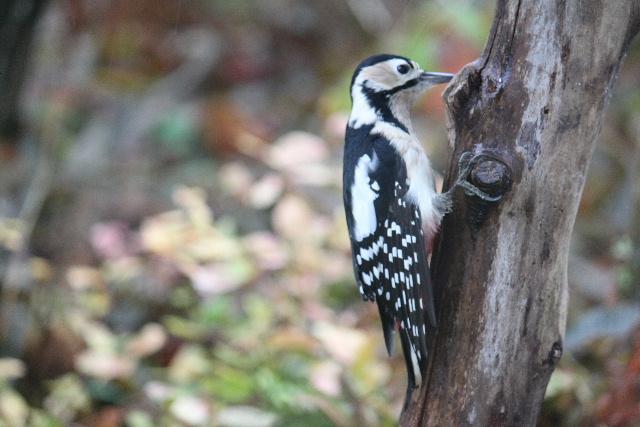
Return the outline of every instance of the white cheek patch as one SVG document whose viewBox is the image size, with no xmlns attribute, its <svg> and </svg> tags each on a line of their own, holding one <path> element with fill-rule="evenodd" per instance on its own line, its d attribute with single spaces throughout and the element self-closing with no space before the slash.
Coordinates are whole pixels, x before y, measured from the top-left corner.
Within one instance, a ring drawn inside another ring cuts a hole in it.
<svg viewBox="0 0 640 427">
<path fill-rule="evenodd" d="M 379 196 L 376 190 L 380 188 L 378 183 L 374 181 L 370 183 L 370 173 L 377 169 L 379 161 L 375 153 L 372 160 L 369 155 L 366 154 L 359 159 L 355 169 L 354 180 L 351 190 L 352 212 L 355 224 L 354 231 L 354 236 L 357 241 L 361 241 L 368 236 L 374 233 L 377 227 L 377 219 L 374 202 Z"/>
<path fill-rule="evenodd" d="M 349 120 L 349 126 L 355 129 L 357 129 L 364 125 L 369 125 L 375 122 L 377 118 L 376 111 L 370 106 L 366 97 L 360 89 L 359 83 L 355 84 L 352 92 L 353 104 Z"/>
</svg>

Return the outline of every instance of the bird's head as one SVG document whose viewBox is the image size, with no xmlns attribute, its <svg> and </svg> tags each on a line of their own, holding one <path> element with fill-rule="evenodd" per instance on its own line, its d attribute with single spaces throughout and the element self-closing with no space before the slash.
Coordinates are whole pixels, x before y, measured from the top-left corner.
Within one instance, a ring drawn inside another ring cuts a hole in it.
<svg viewBox="0 0 640 427">
<path fill-rule="evenodd" d="M 428 72 L 421 69 L 418 63 L 402 56 L 386 54 L 380 54 L 368 58 L 361 62 L 355 70 L 351 83 L 351 96 L 353 103 L 352 113 L 349 121 L 349 125 L 356 128 L 364 124 L 371 124 L 377 119 L 387 120 L 386 114 L 391 114 L 394 118 L 402 123 L 407 124 L 409 110 L 421 95 L 428 89 L 438 84 L 449 82 L 454 74 L 444 73 Z"/>
</svg>

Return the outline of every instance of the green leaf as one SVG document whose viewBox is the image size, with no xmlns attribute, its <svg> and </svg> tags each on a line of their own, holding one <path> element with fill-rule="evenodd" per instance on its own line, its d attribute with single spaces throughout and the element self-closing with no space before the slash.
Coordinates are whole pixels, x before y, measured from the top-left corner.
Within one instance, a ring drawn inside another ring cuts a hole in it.
<svg viewBox="0 0 640 427">
<path fill-rule="evenodd" d="M 252 375 L 248 372 L 242 369 L 238 369 L 228 366 L 219 364 L 215 366 L 211 376 L 204 378 L 202 383 L 205 389 L 208 389 L 211 394 L 228 403 L 238 403 L 243 402 L 249 398 L 256 390 L 256 384 Z"/>
<path fill-rule="evenodd" d="M 231 312 L 232 302 L 231 298 L 225 295 L 221 295 L 209 299 L 203 302 L 198 308 L 196 316 L 196 320 L 203 323 L 207 326 L 223 325 L 231 322 L 233 317 Z"/>
<path fill-rule="evenodd" d="M 140 410 L 134 410 L 127 413 L 126 418 L 126 424 L 130 427 L 153 427 L 156 425 L 151 415 L 147 413 Z"/>
</svg>

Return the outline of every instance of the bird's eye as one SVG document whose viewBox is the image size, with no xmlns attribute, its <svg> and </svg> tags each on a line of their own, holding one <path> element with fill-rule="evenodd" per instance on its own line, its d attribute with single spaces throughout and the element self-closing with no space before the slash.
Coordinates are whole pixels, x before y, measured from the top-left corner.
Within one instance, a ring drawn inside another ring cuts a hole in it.
<svg viewBox="0 0 640 427">
<path fill-rule="evenodd" d="M 406 74 L 409 72 L 410 68 L 407 64 L 400 64 L 402 65 L 398 65 L 397 70 L 400 74 Z"/>
</svg>

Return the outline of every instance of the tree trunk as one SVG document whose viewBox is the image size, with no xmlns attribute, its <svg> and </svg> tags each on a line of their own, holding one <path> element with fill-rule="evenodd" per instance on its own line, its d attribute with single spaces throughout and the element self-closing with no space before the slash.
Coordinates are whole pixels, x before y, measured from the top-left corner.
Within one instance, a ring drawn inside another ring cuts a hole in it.
<svg viewBox="0 0 640 427">
<path fill-rule="evenodd" d="M 462 427 L 467 426 L 535 426 L 546 386 L 562 353 L 567 304 L 567 261 L 570 238 L 587 171 L 611 91 L 628 46 L 640 28 L 640 2 L 636 0 L 498 0 L 494 24 L 483 57 L 463 69 L 443 94 L 448 108 L 447 128 L 452 151 L 445 187 L 452 185 L 460 167 L 456 164 L 463 153 L 483 154 L 468 179 L 491 196 L 504 195 L 494 203 L 457 190 L 453 211 L 444 218 L 441 237 L 432 258 L 438 326 L 432 333 L 430 360 L 423 387 L 414 393 L 401 416 L 400 426 Z"/>
<path fill-rule="evenodd" d="M 18 107 L 19 96 L 24 78 L 29 56 L 28 54 L 34 29 L 40 14 L 44 9 L 49 0 L 3 0 L 0 6 L 0 143 L 13 144 L 17 143 L 20 126 Z"/>
</svg>

